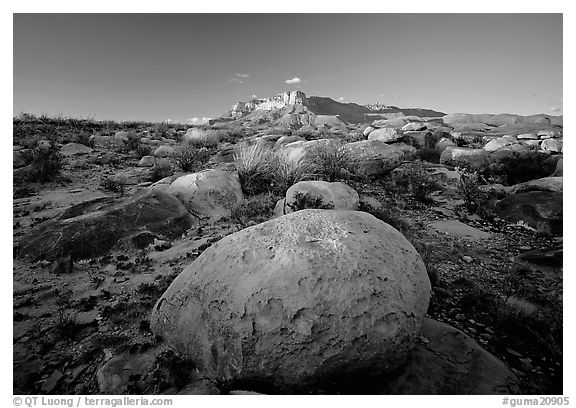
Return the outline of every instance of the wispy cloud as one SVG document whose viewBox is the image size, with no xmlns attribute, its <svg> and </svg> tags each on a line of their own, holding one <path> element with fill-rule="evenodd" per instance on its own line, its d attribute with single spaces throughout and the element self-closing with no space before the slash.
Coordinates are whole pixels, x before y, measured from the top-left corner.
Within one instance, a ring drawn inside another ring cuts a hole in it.
<svg viewBox="0 0 576 408">
<path fill-rule="evenodd" d="M 211 118 L 205 117 L 201 118 L 201 119 L 197 117 L 195 117 L 187 119 L 187 122 L 191 124 L 204 124 L 208 122 Z"/>
<path fill-rule="evenodd" d="M 532 92 L 527 92 L 526 94 L 525 92 L 525 97 L 530 98 L 536 97 L 536 94 Z"/>
<path fill-rule="evenodd" d="M 229 80 L 230 82 L 234 82 L 239 84 L 243 84 L 244 83 L 241 79 L 237 78 L 230 78 Z"/>
<path fill-rule="evenodd" d="M 562 109 L 556 106 L 550 106 L 549 109 L 550 112 L 555 112 L 555 113 L 563 111 L 562 110 Z"/>
<path fill-rule="evenodd" d="M 252 98 L 258 98 L 258 97 L 255 93 L 254 95 L 253 93 Z"/>
<path fill-rule="evenodd" d="M 285 83 L 288 84 L 298 84 L 302 82 L 302 80 L 298 77 L 293 77 L 295 78 L 285 80 Z"/>
<path fill-rule="evenodd" d="M 236 73 L 234 75 L 240 78 L 246 78 L 250 77 L 250 74 Z"/>
<path fill-rule="evenodd" d="M 338 101 L 342 102 L 343 100 L 344 102 L 345 98 L 341 96 L 341 97 L 338 98 Z"/>
</svg>

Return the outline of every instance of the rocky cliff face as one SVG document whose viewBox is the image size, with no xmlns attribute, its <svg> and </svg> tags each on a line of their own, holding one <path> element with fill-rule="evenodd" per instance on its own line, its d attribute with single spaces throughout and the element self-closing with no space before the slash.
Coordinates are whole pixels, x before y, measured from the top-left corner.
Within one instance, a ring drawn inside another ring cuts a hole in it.
<svg viewBox="0 0 576 408">
<path fill-rule="evenodd" d="M 361 105 L 354 103 L 342 103 L 327 97 L 312 96 L 308 97 L 302 91 L 297 91 L 284 92 L 268 98 L 256 98 L 246 102 L 238 102 L 218 120 L 252 120 L 256 118 L 261 121 L 275 121 L 282 116 L 286 122 L 286 115 L 299 116 L 295 118 L 290 118 L 289 122 L 297 123 L 301 125 L 313 123 L 313 118 L 318 115 L 331 116 L 338 120 L 355 123 L 370 122 L 381 117 L 377 115 L 384 115 L 380 118 L 388 118 L 391 114 L 425 116 L 443 116 L 444 113 L 431 110 L 413 109 L 402 109 L 395 106 L 380 104 Z"/>
</svg>

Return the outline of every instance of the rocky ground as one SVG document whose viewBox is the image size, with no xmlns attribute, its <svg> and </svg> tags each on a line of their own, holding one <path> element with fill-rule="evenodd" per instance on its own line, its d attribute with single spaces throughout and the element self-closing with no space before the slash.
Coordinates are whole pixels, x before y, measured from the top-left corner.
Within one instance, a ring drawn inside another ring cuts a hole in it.
<svg viewBox="0 0 576 408">
<path fill-rule="evenodd" d="M 210 392 L 210 386 L 190 388 L 189 382 L 202 383 L 196 368 L 151 334 L 149 322 L 152 307 L 176 276 L 212 244 L 244 227 L 232 219 L 193 222 L 184 233 L 172 239 L 153 238 L 139 249 L 119 242 L 101 255 L 85 259 L 28 259 L 20 256 L 18 242 L 45 221 L 53 219 L 70 207 L 94 199 L 131 197 L 150 186 L 150 167 L 139 167 L 140 159 L 132 152 L 96 145 L 93 149 L 72 151 L 66 158 L 61 175 L 46 183 L 14 181 L 14 265 L 13 274 L 14 296 L 14 394 L 83 394 L 116 393 L 157 394 Z M 422 256 L 432 283 L 432 295 L 427 316 L 461 330 L 508 366 L 520 379 L 520 392 L 528 394 L 562 394 L 562 237 L 540 232 L 523 222 L 507 222 L 499 218 L 485 219 L 467 212 L 454 187 L 455 173 L 450 166 L 424 163 L 425 171 L 442 175 L 438 179 L 442 187 L 424 203 L 395 188 L 391 176 L 370 181 L 348 181 L 362 198 L 371 197 L 370 212 L 402 232 Z M 102 179 L 119 176 L 124 181 L 122 191 L 108 191 Z M 205 167 L 228 169 L 232 163 L 218 163 L 213 159 Z M 263 220 L 261 216 L 245 221 L 249 226 Z M 164 145 L 178 145 L 169 134 Z M 236 393 L 232 388 L 218 391 Z"/>
</svg>

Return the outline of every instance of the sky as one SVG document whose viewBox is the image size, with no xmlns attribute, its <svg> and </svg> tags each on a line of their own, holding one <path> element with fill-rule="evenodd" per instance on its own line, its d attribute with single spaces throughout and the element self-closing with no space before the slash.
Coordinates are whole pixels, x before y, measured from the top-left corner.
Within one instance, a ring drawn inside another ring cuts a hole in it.
<svg viewBox="0 0 576 408">
<path fill-rule="evenodd" d="M 401 107 L 421 107 L 445 112 L 538 114 L 563 115 L 562 88 L 562 14 L 376 14 L 13 14 L 13 114 L 30 113 L 118 120 L 137 120 L 186 122 L 221 115 L 235 103 L 297 89 L 314 96 L 327 96 L 336 100 L 365 104 L 378 102 Z"/>
</svg>

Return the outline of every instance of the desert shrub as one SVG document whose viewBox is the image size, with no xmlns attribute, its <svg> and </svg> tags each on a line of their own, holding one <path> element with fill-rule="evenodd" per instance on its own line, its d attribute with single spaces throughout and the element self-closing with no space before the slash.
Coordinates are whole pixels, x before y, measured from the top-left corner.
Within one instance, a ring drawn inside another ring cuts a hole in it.
<svg viewBox="0 0 576 408">
<path fill-rule="evenodd" d="M 480 179 L 478 172 L 470 172 L 464 169 L 457 168 L 460 177 L 457 188 L 458 195 L 464 200 L 465 207 L 468 211 L 473 213 L 478 211 L 481 207 L 482 203 L 485 198 L 483 192 L 479 189 Z"/>
<path fill-rule="evenodd" d="M 129 152 L 137 149 L 140 143 L 140 136 L 133 130 L 129 130 L 127 136 L 127 138 L 124 143 L 121 149 L 124 152 Z"/>
<path fill-rule="evenodd" d="M 270 147 L 260 143 L 256 143 L 251 145 L 245 144 L 241 144 L 235 149 L 234 156 L 234 160 L 243 192 L 249 196 L 260 194 L 269 191 L 273 182 L 274 176 L 274 153 Z"/>
<path fill-rule="evenodd" d="M 274 156 L 274 161 L 272 165 L 272 178 L 273 180 L 271 188 L 274 193 L 280 196 L 284 196 L 289 188 L 296 183 L 313 178 L 315 169 L 308 160 L 301 159 L 297 160 L 293 160 L 289 158 L 281 152 L 276 152 Z"/>
<path fill-rule="evenodd" d="M 105 191 L 123 194 L 125 189 L 126 181 L 124 177 L 113 176 L 109 176 L 101 179 L 100 187 Z"/>
<path fill-rule="evenodd" d="M 167 177 L 171 176 L 175 172 L 172 166 L 169 161 L 163 160 L 158 160 L 155 165 L 151 169 L 149 178 L 151 182 L 155 182 Z"/>
<path fill-rule="evenodd" d="M 231 214 L 229 218 L 230 221 L 239 225 L 243 228 L 245 228 L 249 221 L 262 222 L 268 219 L 272 216 L 275 205 L 279 198 L 279 197 L 271 193 L 264 193 L 262 194 L 245 199 L 241 203 L 236 203 L 231 209 Z"/>
<path fill-rule="evenodd" d="M 307 153 L 307 160 L 314 165 L 317 175 L 326 181 L 333 182 L 339 179 L 345 178 L 346 175 L 351 166 L 350 163 L 350 156 L 347 150 L 345 150 L 343 146 L 331 143 L 328 144 L 314 147 Z"/>
<path fill-rule="evenodd" d="M 430 201 L 429 197 L 431 193 L 438 189 L 438 185 L 431 175 L 421 167 L 412 166 L 405 169 L 395 177 L 395 183 L 397 187 L 399 187 L 410 194 L 418 201 L 425 203 Z"/>
<path fill-rule="evenodd" d="M 153 150 L 151 146 L 142 143 L 138 143 L 137 148 L 136 146 L 135 152 L 136 158 L 141 159 L 145 156 L 148 156 L 153 154 Z"/>
<path fill-rule="evenodd" d="M 169 135 L 170 128 L 168 124 L 166 123 L 159 123 L 154 125 L 154 134 L 159 138 L 165 137 Z"/>
<path fill-rule="evenodd" d="M 250 135 L 249 132 L 240 126 L 233 126 L 235 127 L 230 127 L 225 130 L 222 134 L 221 139 L 220 137 L 220 142 L 225 142 L 235 144 L 240 140 Z"/>
<path fill-rule="evenodd" d="M 211 149 L 215 149 L 218 145 L 219 141 L 225 136 L 225 132 L 219 130 L 200 128 L 194 128 L 190 131 L 192 136 L 188 137 L 185 137 L 184 142 L 199 148 L 204 147 Z"/>
<path fill-rule="evenodd" d="M 51 142 L 49 147 L 40 146 L 36 146 L 23 153 L 26 162 L 30 163 L 31 167 L 29 174 L 30 181 L 35 181 L 46 182 L 51 180 L 60 173 L 64 163 L 64 157 L 60 152 L 58 146 L 53 142 Z"/>
<path fill-rule="evenodd" d="M 92 148 L 94 147 L 94 143 L 93 139 L 90 139 L 91 135 L 87 132 L 83 131 L 75 135 L 73 140 L 74 142 L 79 143 Z"/>
<path fill-rule="evenodd" d="M 423 147 L 417 151 L 417 158 L 423 161 L 434 163 L 438 164 L 440 161 L 440 157 L 441 153 L 437 150 L 431 147 Z"/>
<path fill-rule="evenodd" d="M 185 144 L 178 148 L 174 157 L 177 164 L 183 172 L 195 172 L 201 170 L 208 162 L 211 156 L 212 152 L 205 147 L 199 148 L 191 144 Z"/>
<path fill-rule="evenodd" d="M 334 209 L 334 204 L 332 203 L 323 204 L 323 200 L 321 196 L 315 196 L 309 193 L 296 192 L 291 203 L 286 203 L 294 212 L 305 209 Z"/>
<path fill-rule="evenodd" d="M 490 177 L 502 180 L 505 184 L 512 185 L 548 176 L 555 171 L 556 163 L 550 159 L 547 155 L 533 151 L 525 152 L 514 152 L 508 156 L 503 158 L 497 163 L 491 163 L 486 170 Z"/>
</svg>

